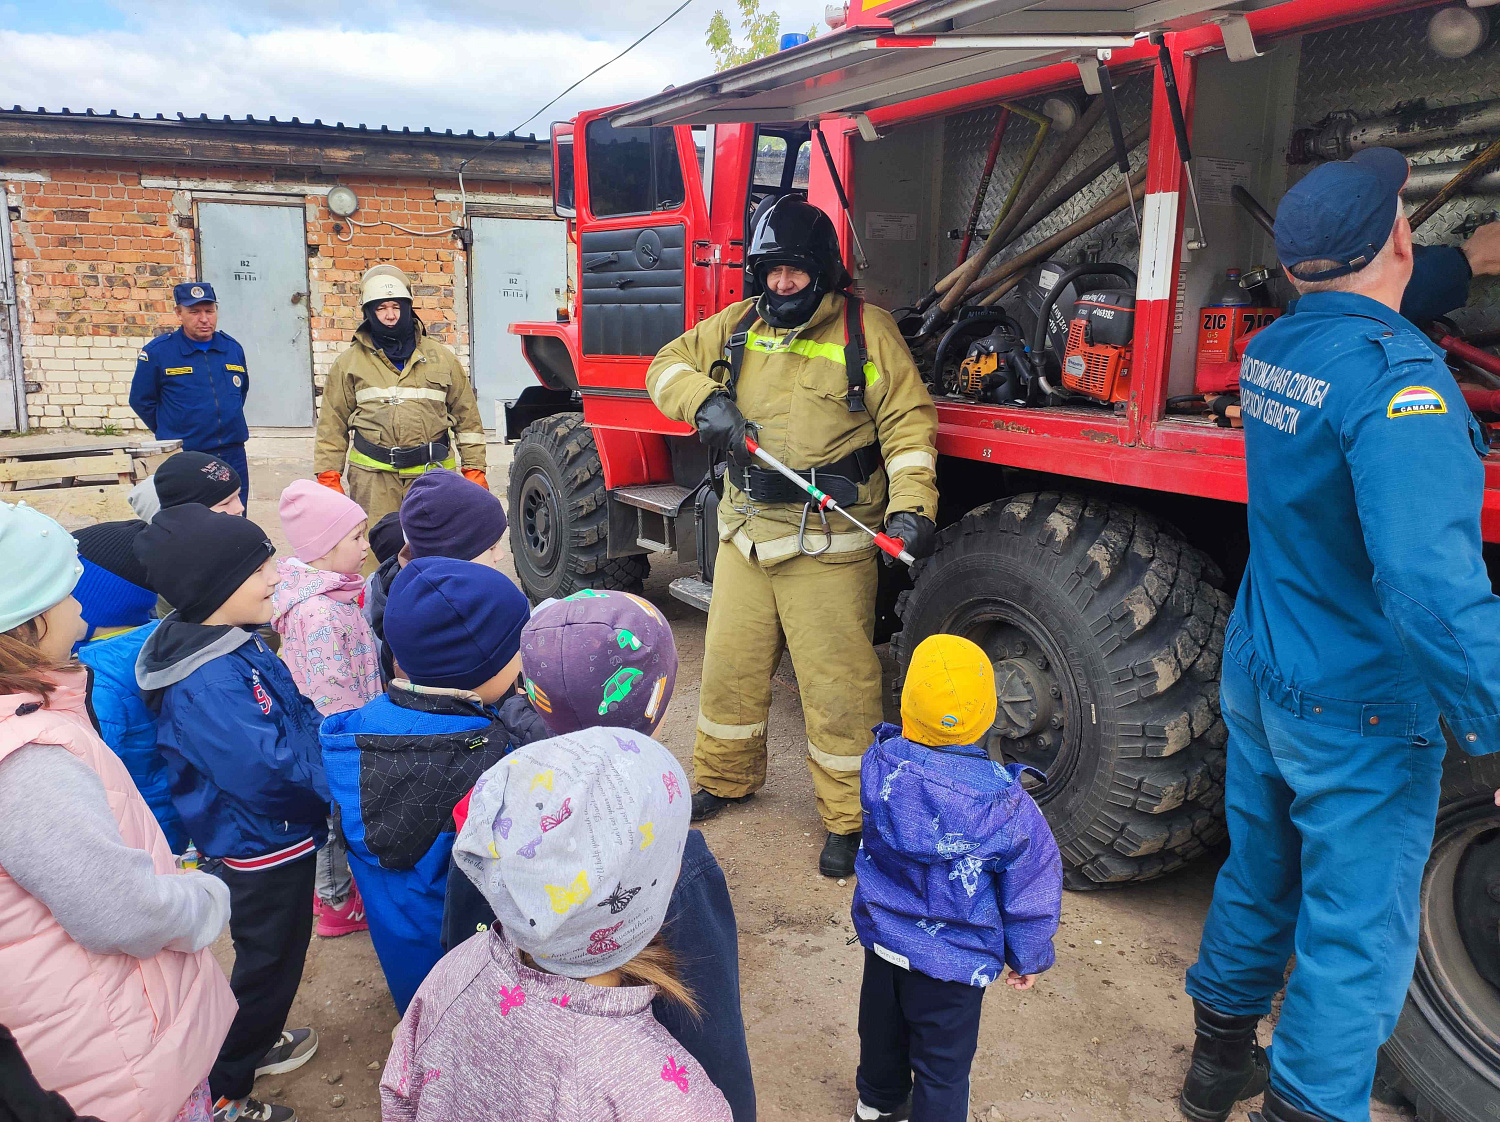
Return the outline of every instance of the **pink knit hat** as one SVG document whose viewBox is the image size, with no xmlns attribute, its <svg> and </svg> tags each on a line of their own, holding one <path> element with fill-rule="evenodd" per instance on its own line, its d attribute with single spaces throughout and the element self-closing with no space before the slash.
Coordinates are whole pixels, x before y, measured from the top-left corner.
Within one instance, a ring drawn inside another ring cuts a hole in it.
<svg viewBox="0 0 1500 1122">
<path fill-rule="evenodd" d="M 308 480 L 300 479 L 291 483 L 282 493 L 279 504 L 279 513 L 284 530 L 294 555 L 306 564 L 326 555 L 347 535 L 367 518 L 365 511 L 355 502 L 333 489 Z"/>
</svg>

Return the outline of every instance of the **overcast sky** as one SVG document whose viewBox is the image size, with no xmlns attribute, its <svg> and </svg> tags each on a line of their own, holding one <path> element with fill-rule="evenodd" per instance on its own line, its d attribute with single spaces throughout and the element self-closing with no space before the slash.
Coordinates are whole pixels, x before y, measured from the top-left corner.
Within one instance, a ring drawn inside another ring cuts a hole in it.
<svg viewBox="0 0 1500 1122">
<path fill-rule="evenodd" d="M 194 115 L 320 119 L 326 122 L 504 132 L 664 17 L 678 0 L 304 0 L 0 0 L 0 106 Z M 713 65 L 703 37 L 712 12 L 721 5 L 737 27 L 734 5 L 715 0 L 694 0 L 674 21 L 521 130 L 545 135 L 547 123 L 586 109 L 631 100 L 707 74 Z M 780 12 L 784 31 L 822 25 L 824 0 L 762 0 L 764 8 Z"/>
</svg>

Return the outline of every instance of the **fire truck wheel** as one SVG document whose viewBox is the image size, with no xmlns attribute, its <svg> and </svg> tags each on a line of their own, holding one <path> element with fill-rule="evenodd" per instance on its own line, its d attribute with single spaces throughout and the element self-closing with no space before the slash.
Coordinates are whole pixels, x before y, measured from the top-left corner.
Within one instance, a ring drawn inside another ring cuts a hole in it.
<svg viewBox="0 0 1500 1122">
<path fill-rule="evenodd" d="M 1500 783 L 1500 757 L 1469 757 L 1450 744 L 1432 852 L 1423 878 L 1421 922 L 1417 965 L 1398 1024 L 1381 1052 L 1373 1093 L 1385 1103 L 1410 1103 L 1421 1122 L 1493 1122 L 1500 1099 L 1500 864 L 1500 819 L 1493 796 Z"/>
<path fill-rule="evenodd" d="M 986 649 L 994 665 L 999 711 L 986 743 L 991 758 L 1030 763 L 1048 776 L 1030 789 L 1052 826 L 1063 856 L 1067 885 L 1077 889 L 1148 879 L 1178 868 L 1223 837 L 1224 728 L 1218 708 L 1219 663 L 1231 599 L 1213 583 L 1220 578 L 1212 562 L 1151 516 L 1127 506 L 1065 493 L 1022 494 L 981 507 L 939 533 L 937 552 L 914 569 L 912 587 L 897 604 L 903 629 L 895 638 L 899 689 L 913 649 L 926 636 L 940 632 L 965 635 Z"/>
<path fill-rule="evenodd" d="M 650 569 L 647 556 L 607 557 L 608 506 L 602 466 L 592 433 L 579 413 L 562 413 L 532 422 L 518 440 L 509 473 L 508 498 L 510 545 L 521 584 L 531 601 L 566 596 L 584 589 L 638 590 Z"/>
</svg>

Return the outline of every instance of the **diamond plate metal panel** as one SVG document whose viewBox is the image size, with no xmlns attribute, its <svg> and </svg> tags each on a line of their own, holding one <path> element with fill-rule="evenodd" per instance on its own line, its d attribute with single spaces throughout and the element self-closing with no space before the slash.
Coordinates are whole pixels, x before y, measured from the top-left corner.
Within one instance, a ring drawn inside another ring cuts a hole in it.
<svg viewBox="0 0 1500 1122">
<path fill-rule="evenodd" d="M 946 231 L 965 226 L 1000 110 L 993 107 L 952 115 L 945 120 L 944 169 L 940 207 L 940 229 Z M 970 253 L 975 253 L 992 227 L 1030 144 L 1034 141 L 1037 125 L 1013 115 L 1000 148 Z M 1086 255 L 1135 267 L 1140 245 L 1130 213 L 1124 212 L 1065 247 L 1056 256 L 1071 263 L 1082 261 Z M 1121 175 L 1112 168 L 998 256 L 1003 260 L 1037 244 L 1094 208 L 1118 187 Z M 1148 71 L 1116 80 L 1116 92 L 1125 133 L 1150 119 L 1152 73 Z M 1059 173 L 1057 182 L 1064 182 L 1111 147 L 1108 123 L 1102 118 Z M 957 263 L 958 241 L 942 241 L 940 277 Z M 1063 135 L 1063 130 L 1052 131 L 1037 158 L 1037 166 L 1044 165 Z M 1148 147 L 1143 142 L 1132 155 L 1132 168 L 1140 168 L 1146 162 Z M 1018 100 L 1022 106 L 1039 113 L 1043 98 Z"/>
<path fill-rule="evenodd" d="M 1433 9 L 1398 14 L 1304 36 L 1301 46 L 1301 62 L 1294 110 L 1296 128 L 1315 126 L 1333 111 L 1351 110 L 1361 117 L 1383 115 L 1414 98 L 1424 98 L 1431 107 L 1489 101 L 1500 97 L 1500 52 L 1493 43 L 1460 60 L 1444 59 L 1427 48 L 1426 28 Z M 1494 217 L 1500 197 L 1479 195 L 1454 199 L 1422 226 L 1416 239 L 1427 244 L 1457 244 L 1480 222 Z M 1485 276 L 1472 282 L 1469 305 L 1451 316 L 1463 331 L 1500 328 L 1500 279 Z M 1453 145 L 1408 151 L 1413 165 L 1467 159 L 1495 137 L 1488 136 Z M 1292 167 L 1290 181 L 1294 182 L 1312 168 Z"/>
</svg>

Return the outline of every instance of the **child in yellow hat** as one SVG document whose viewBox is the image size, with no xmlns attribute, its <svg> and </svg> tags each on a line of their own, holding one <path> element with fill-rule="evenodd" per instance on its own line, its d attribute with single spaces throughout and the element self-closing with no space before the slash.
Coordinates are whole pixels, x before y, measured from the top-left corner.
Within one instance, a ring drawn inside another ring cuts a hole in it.
<svg viewBox="0 0 1500 1122">
<path fill-rule="evenodd" d="M 856 1081 L 859 1096 L 852 1122 L 898 1122 L 909 1117 L 928 1122 L 963 1122 L 968 1116 L 969 1078 L 985 989 L 1006 972 L 1005 983 L 1022 991 L 1055 962 L 1052 940 L 1059 922 L 1062 880 L 1059 850 L 1041 812 L 1019 782 L 1023 765 L 992 763 L 984 746 L 998 709 L 992 667 L 981 647 L 959 636 L 933 635 L 914 650 L 901 695 L 902 727 L 882 723 L 861 765 L 863 838 L 852 910 L 856 931 L 866 951 L 859 1017 L 861 1056 Z"/>
</svg>

